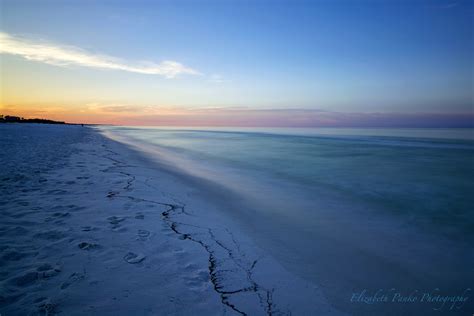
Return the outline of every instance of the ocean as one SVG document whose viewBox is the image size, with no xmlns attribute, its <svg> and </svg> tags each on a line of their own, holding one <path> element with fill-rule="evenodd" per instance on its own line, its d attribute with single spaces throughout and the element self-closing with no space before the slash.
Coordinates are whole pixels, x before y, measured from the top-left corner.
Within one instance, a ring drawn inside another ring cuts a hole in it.
<svg viewBox="0 0 474 316">
<path fill-rule="evenodd" d="M 233 202 L 222 201 L 223 211 L 228 212 L 258 243 L 295 275 L 323 287 L 334 302 L 346 301 L 349 310 L 354 307 L 350 300 L 351 294 L 358 290 L 397 289 L 403 292 L 440 289 L 448 293 L 460 291 L 474 281 L 472 244 L 474 240 L 474 129 L 277 129 L 183 128 L 131 127 L 105 126 L 100 129 L 118 140 L 134 145 L 176 171 L 207 183 L 211 183 L 234 196 Z"/>
<path fill-rule="evenodd" d="M 161 150 L 161 156 L 183 171 L 221 184 L 241 194 L 259 195 L 258 191 L 265 187 L 265 198 L 282 199 L 281 193 L 292 204 L 301 199 L 308 199 L 317 204 L 321 195 L 328 192 L 345 198 L 350 197 L 378 212 L 386 212 L 404 217 L 430 219 L 441 226 L 455 224 L 462 232 L 474 232 L 474 219 L 472 212 L 474 185 L 474 131 L 454 129 L 437 130 L 415 129 L 288 129 L 207 130 L 116 127 L 107 127 L 112 131 Z M 312 208 L 299 210 L 306 216 L 312 216 Z"/>
</svg>

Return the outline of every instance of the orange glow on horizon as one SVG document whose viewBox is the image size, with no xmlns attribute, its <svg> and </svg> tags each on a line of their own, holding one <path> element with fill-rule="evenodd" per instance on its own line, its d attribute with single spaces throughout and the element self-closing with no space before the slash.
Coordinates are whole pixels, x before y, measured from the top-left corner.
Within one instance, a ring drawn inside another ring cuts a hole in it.
<svg viewBox="0 0 474 316">
<path fill-rule="evenodd" d="M 96 103 L 90 103 L 85 105 L 79 106 L 37 105 L 22 106 L 8 105 L 0 106 L 0 114 L 5 115 L 19 116 L 26 118 L 36 118 L 49 119 L 71 123 L 96 124 L 133 125 L 147 125 L 140 123 L 140 118 L 153 116 L 154 117 L 174 117 L 187 116 L 196 110 L 176 109 L 169 107 L 135 106 L 119 105 L 103 105 Z"/>
<path fill-rule="evenodd" d="M 0 106 L 0 114 L 18 116 L 26 118 L 37 118 L 64 121 L 68 123 L 99 124 L 125 125 L 132 126 L 172 126 L 257 127 L 472 127 L 473 117 L 472 113 L 385 113 L 381 112 L 363 113 L 336 112 L 306 109 L 261 109 L 237 108 L 191 108 L 164 106 L 138 106 L 89 103 L 84 105 L 61 106 L 57 105 L 42 105 Z"/>
</svg>

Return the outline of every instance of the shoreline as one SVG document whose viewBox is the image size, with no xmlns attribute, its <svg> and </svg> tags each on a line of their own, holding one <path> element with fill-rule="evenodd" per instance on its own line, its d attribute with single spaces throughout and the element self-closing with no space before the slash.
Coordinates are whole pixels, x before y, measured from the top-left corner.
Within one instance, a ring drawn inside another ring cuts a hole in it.
<svg viewBox="0 0 474 316">
<path fill-rule="evenodd" d="M 227 218 L 197 194 L 196 188 L 167 173 L 126 147 L 104 137 L 94 130 L 75 126 L 53 126 L 45 128 L 33 126 L 28 130 L 23 125 L 16 127 L 11 136 L 26 143 L 16 145 L 36 147 L 36 151 L 10 171 L 11 176 L 1 188 L 2 195 L 11 197 L 3 202 L 1 230 L 3 263 L 3 288 L 0 310 L 5 313 L 64 313 L 69 315 L 82 314 L 127 314 L 139 310 L 146 314 L 186 314 L 211 315 L 234 314 L 263 315 L 296 313 L 301 314 L 316 313 L 326 315 L 341 314 L 329 305 L 319 289 L 293 276 L 260 249 Z M 59 145 L 51 144 L 45 149 L 41 145 L 55 137 Z M 35 159 L 43 163 L 42 170 L 37 170 Z M 14 187 L 24 188 L 20 193 L 15 193 Z"/>
</svg>

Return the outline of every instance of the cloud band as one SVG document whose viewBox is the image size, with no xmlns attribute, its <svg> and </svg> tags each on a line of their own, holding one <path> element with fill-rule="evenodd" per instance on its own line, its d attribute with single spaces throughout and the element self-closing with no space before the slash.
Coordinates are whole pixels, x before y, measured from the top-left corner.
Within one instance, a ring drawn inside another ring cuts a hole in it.
<svg viewBox="0 0 474 316">
<path fill-rule="evenodd" d="M 59 45 L 51 43 L 37 42 L 24 38 L 12 36 L 4 32 L 0 32 L 0 53 L 7 54 L 17 55 L 29 60 L 37 61 L 56 66 L 79 66 L 92 68 L 116 70 L 153 75 L 160 75 L 169 78 L 173 78 L 181 74 L 196 75 L 201 73 L 180 63 L 175 61 L 166 60 L 159 63 L 149 62 L 133 63 L 110 56 L 94 54 L 75 47 Z"/>
</svg>

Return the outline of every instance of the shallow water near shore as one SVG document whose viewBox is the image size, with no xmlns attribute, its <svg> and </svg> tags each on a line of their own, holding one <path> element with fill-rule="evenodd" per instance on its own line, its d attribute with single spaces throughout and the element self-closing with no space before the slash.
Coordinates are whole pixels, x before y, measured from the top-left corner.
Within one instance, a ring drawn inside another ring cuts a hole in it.
<svg viewBox="0 0 474 316">
<path fill-rule="evenodd" d="M 402 297 L 414 293 L 437 293 L 435 289 L 446 295 L 461 295 L 474 281 L 473 261 L 474 203 L 474 143 L 472 130 L 449 130 L 399 129 L 384 130 L 332 129 L 276 130 L 186 129 L 117 127 L 99 127 L 106 135 L 129 144 L 181 172 L 213 183 L 235 193 L 235 201 L 221 201 L 224 207 L 260 245 L 275 257 L 291 272 L 322 287 L 332 303 L 346 311 L 367 314 L 432 313 L 436 312 L 434 304 L 419 303 L 412 306 L 402 303 L 370 305 L 352 300 L 353 296 L 365 290 L 369 295 L 381 290 L 389 296 L 399 292 Z M 455 314 L 458 310 L 448 310 L 444 311 Z"/>
<path fill-rule="evenodd" d="M 140 145 L 159 148 L 160 158 L 167 159 L 183 171 L 206 178 L 224 185 L 243 195 L 251 195 L 264 187 L 266 195 L 261 197 L 262 201 L 281 198 L 279 189 L 284 189 L 286 197 L 292 204 L 301 199 L 323 199 L 326 193 L 357 199 L 358 203 L 379 213 L 385 212 L 413 219 L 422 218 L 439 225 L 440 230 L 450 225 L 452 234 L 461 233 L 463 238 L 474 228 L 474 217 L 470 208 L 474 200 L 470 193 L 474 188 L 471 180 L 474 175 L 474 139 L 467 139 L 474 134 L 473 130 L 465 130 L 460 139 L 444 138 L 421 138 L 417 135 L 429 135 L 430 131 L 418 130 L 412 137 L 384 136 L 388 131 L 374 129 L 371 136 L 366 134 L 371 130 L 363 130 L 363 135 L 342 135 L 343 132 L 353 134 L 358 131 L 335 129 L 332 136 L 327 129 L 322 134 L 306 129 L 299 135 L 274 134 L 273 130 L 255 132 L 145 128 L 112 127 L 105 129 L 119 136 L 128 137 Z M 301 209 L 299 216 L 309 216 L 316 215 L 312 209 Z M 447 135 L 461 135 L 460 131 L 448 129 Z M 408 134 L 409 130 L 395 130 L 392 134 Z M 450 219 L 446 223 L 441 219 Z"/>
</svg>

